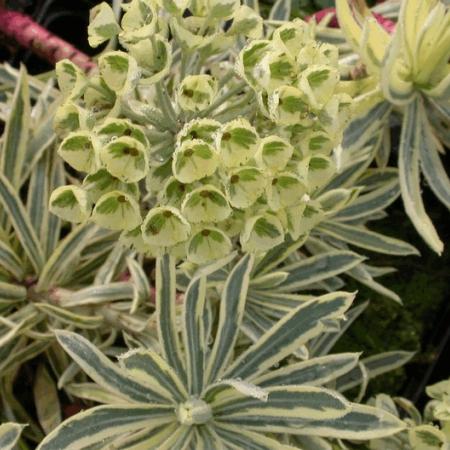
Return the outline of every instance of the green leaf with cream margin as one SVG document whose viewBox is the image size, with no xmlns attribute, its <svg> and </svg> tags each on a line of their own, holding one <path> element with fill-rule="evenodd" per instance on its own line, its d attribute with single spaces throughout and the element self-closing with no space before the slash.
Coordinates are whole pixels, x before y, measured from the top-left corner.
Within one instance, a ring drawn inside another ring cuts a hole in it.
<svg viewBox="0 0 450 450">
<path fill-rule="evenodd" d="M 89 377 L 97 384 L 75 391 L 107 404 L 92 408 L 69 418 L 48 435 L 39 445 L 38 450 L 81 449 L 98 444 L 131 447 L 131 443 L 147 450 L 184 448 L 197 442 L 194 428 L 214 436 L 215 448 L 234 448 L 234 442 L 244 442 L 252 447 L 274 450 L 289 449 L 273 438 L 266 437 L 269 432 L 354 439 L 362 440 L 390 435 L 405 428 L 405 424 L 390 414 L 375 408 L 351 403 L 338 393 L 321 385 L 328 383 L 336 370 L 341 374 L 355 367 L 358 355 L 345 354 L 311 360 L 289 370 L 287 366 L 271 369 L 300 346 L 323 332 L 327 320 L 342 317 L 352 302 L 353 295 L 341 292 L 311 299 L 291 311 L 236 358 L 233 351 L 239 332 L 245 306 L 253 258 L 247 254 L 238 262 L 228 276 L 221 293 L 217 332 L 212 337 L 204 321 L 206 302 L 206 280 L 203 276 L 192 279 L 185 293 L 181 316 L 177 315 L 175 259 L 166 254 L 157 261 L 156 294 L 157 316 L 161 354 L 141 347 L 119 356 L 119 365 L 113 363 L 85 338 L 69 331 L 56 331 L 59 343 Z M 252 382 L 258 380 L 265 385 L 261 388 Z M 311 373 L 318 374 L 310 379 Z"/>
<path fill-rule="evenodd" d="M 418 232 L 431 248 L 439 254 L 443 252 L 443 244 L 438 235 L 435 228 L 425 210 L 421 193 L 420 180 L 420 154 L 422 146 L 426 146 L 426 142 L 422 127 L 419 122 L 423 105 L 421 99 L 418 98 L 407 106 L 404 117 L 400 141 L 398 161 L 400 184 L 404 206 L 407 213 Z"/>
</svg>

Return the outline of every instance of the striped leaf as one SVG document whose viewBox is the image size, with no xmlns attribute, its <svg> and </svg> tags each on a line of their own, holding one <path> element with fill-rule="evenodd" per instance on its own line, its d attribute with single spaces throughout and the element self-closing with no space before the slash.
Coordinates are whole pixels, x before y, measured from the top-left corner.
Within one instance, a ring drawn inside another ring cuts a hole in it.
<svg viewBox="0 0 450 450">
<path fill-rule="evenodd" d="M 27 255 L 36 272 L 39 273 L 44 264 L 44 259 L 43 252 L 35 232 L 23 205 L 17 193 L 6 177 L 0 173 L 0 201 L 8 214 L 8 218 L 12 223 L 18 239 L 22 245 L 24 251 Z"/>
<path fill-rule="evenodd" d="M 192 395 L 199 395 L 203 389 L 204 383 L 205 355 L 207 348 L 207 344 L 205 337 L 204 321 L 203 317 L 205 305 L 206 278 L 202 277 L 193 280 L 189 286 L 185 294 L 183 316 L 183 324 L 182 333 L 186 359 L 186 367 L 189 392 Z"/>
<path fill-rule="evenodd" d="M 151 296 L 150 283 L 149 285 L 148 277 L 144 271 L 141 265 L 135 260 L 131 258 L 127 258 L 127 266 L 130 273 L 134 289 L 133 301 L 130 310 L 130 314 L 136 313 L 140 305 L 141 305 L 150 300 Z"/>
<path fill-rule="evenodd" d="M 156 307 L 158 334 L 164 357 L 174 369 L 183 382 L 187 379 L 182 359 L 180 345 L 177 332 L 176 317 L 176 283 L 175 262 L 172 256 L 167 254 L 157 259 L 156 272 Z"/>
<path fill-rule="evenodd" d="M 115 245 L 112 251 L 108 251 L 107 257 L 105 261 L 102 265 L 97 271 L 95 275 L 94 283 L 92 284 L 98 285 L 102 285 L 107 284 L 112 282 L 115 276 L 120 269 L 120 265 L 122 261 L 123 257 L 126 252 L 124 247 L 120 245 Z"/>
<path fill-rule="evenodd" d="M 0 162 L 1 172 L 16 189 L 19 187 L 22 168 L 24 161 L 26 148 L 28 140 L 30 116 L 30 106 L 28 82 L 25 66 L 21 66 L 19 76 L 13 98 L 11 107 L 5 127 Z"/>
<path fill-rule="evenodd" d="M 284 444 L 282 444 L 278 441 L 258 433 L 246 430 L 241 427 L 231 425 L 219 424 L 215 428 L 217 434 L 229 448 L 236 450 L 240 449 L 253 450 L 293 450 L 298 447 L 294 447 Z M 206 450 L 212 448 L 216 449 L 216 447 L 209 447 L 204 449 Z"/>
<path fill-rule="evenodd" d="M 63 280 L 67 279 L 71 272 L 75 269 L 76 263 L 80 258 L 81 253 L 96 228 L 91 224 L 84 224 L 76 227 L 62 240 L 47 261 L 44 266 L 37 285 L 37 290 L 42 290 L 58 284 Z"/>
<path fill-rule="evenodd" d="M 16 280 L 21 280 L 24 274 L 24 270 L 23 265 L 19 257 L 16 253 L 11 247 L 8 243 L 0 239 L 0 265 L 6 270 L 13 275 Z"/>
<path fill-rule="evenodd" d="M 205 379 L 210 381 L 214 380 L 222 374 L 232 354 L 233 349 L 237 336 L 244 312 L 245 305 L 251 270 L 253 262 L 253 257 L 249 255 L 245 255 L 235 266 L 229 276 L 223 289 L 220 305 L 219 321 L 213 347 L 209 356 Z"/>
<path fill-rule="evenodd" d="M 27 295 L 27 291 L 25 287 L 4 282 L 0 281 L 0 300 L 8 302 L 15 302 L 25 300 Z"/>
<path fill-rule="evenodd" d="M 269 372 L 257 378 L 254 382 L 259 386 L 263 387 L 281 385 L 301 385 L 305 384 L 315 386 L 321 386 L 337 378 L 341 375 L 347 373 L 357 365 L 359 357 L 359 353 L 343 353 L 341 354 L 331 355 L 315 358 L 286 366 Z"/>
<path fill-rule="evenodd" d="M 220 450 L 226 450 L 223 440 L 217 433 L 217 427 L 211 427 L 206 425 L 202 426 L 196 427 L 196 431 L 195 450 L 207 450 L 211 449 Z"/>
<path fill-rule="evenodd" d="M 120 366 L 125 369 L 132 379 L 139 381 L 143 384 L 149 386 L 170 401 L 175 403 L 184 401 L 188 395 L 183 385 L 177 375 L 164 359 L 163 359 L 156 353 L 150 350 L 138 349 L 130 351 L 119 357 Z"/>
<path fill-rule="evenodd" d="M 271 9 L 269 16 L 269 20 L 280 21 L 288 21 L 290 17 L 291 11 L 291 0 L 277 0 Z"/>
<path fill-rule="evenodd" d="M 369 216 L 378 211 L 382 211 L 395 201 L 400 194 L 398 179 L 393 182 L 385 185 L 378 189 L 373 190 L 372 192 L 360 196 L 350 205 L 337 213 L 333 218 L 341 221 L 350 221 Z"/>
<path fill-rule="evenodd" d="M 310 343 L 309 348 L 311 357 L 326 355 L 330 352 L 334 345 L 357 318 L 362 314 L 369 304 L 367 301 L 348 310 L 345 316 L 345 320 L 341 320 L 339 331 L 336 331 L 325 333 L 317 337 L 314 341 Z"/>
<path fill-rule="evenodd" d="M 380 253 L 403 256 L 410 255 L 419 255 L 419 251 L 411 245 L 403 241 L 374 232 L 362 227 L 333 222 L 319 224 L 319 229 L 328 235 L 341 240 L 354 246 Z"/>
<path fill-rule="evenodd" d="M 434 193 L 445 206 L 450 209 L 450 180 L 440 158 L 439 154 L 442 150 L 442 147 L 434 134 L 430 124 L 428 120 L 425 108 L 421 106 L 419 113 L 419 124 L 421 136 L 419 143 L 420 161 L 420 165 L 427 181 L 430 187 Z"/>
<path fill-rule="evenodd" d="M 114 439 L 112 443 L 117 450 L 136 450 L 159 449 L 159 446 L 163 444 L 167 439 L 175 433 L 178 427 L 178 423 L 171 423 L 171 424 L 154 427 L 140 431 L 131 434 L 127 434 L 121 437 Z M 102 447 L 102 450 L 107 450 L 107 448 Z"/>
<path fill-rule="evenodd" d="M 370 379 L 403 366 L 414 356 L 414 353 L 402 351 L 392 351 L 378 354 L 362 359 L 361 362 L 366 370 L 368 379 Z M 354 369 L 336 380 L 336 389 L 342 392 L 344 392 L 357 386 L 361 383 L 362 375 L 357 366 Z"/>
<path fill-rule="evenodd" d="M 298 420 L 295 432 L 299 434 L 317 436 L 322 436 L 328 438 L 363 440 L 373 439 L 393 435 L 406 428 L 406 424 L 395 416 L 379 409 L 368 406 L 355 404 L 351 404 L 351 411 L 342 417 L 328 420 L 306 421 Z"/>
<path fill-rule="evenodd" d="M 115 404 L 119 403 L 120 399 L 118 399 L 117 395 L 106 389 L 94 383 L 88 382 L 83 383 L 73 383 L 64 385 L 65 391 L 72 395 L 81 399 L 88 400 L 98 403 L 103 404 Z"/>
<path fill-rule="evenodd" d="M 248 380 L 252 380 L 265 370 L 271 367 L 290 354 L 324 329 L 323 320 L 329 318 L 338 318 L 342 316 L 353 301 L 354 296 L 348 293 L 337 292 L 313 299 L 302 304 L 285 316 L 246 351 L 234 361 L 225 372 L 224 376 L 228 378 L 244 378 Z"/>
<path fill-rule="evenodd" d="M 294 292 L 318 282 L 327 279 L 344 272 L 352 268 L 362 262 L 365 258 L 355 253 L 348 251 L 335 251 L 321 254 L 307 258 L 283 267 L 283 271 L 288 272 L 288 276 L 285 281 L 278 286 L 277 291 L 282 292 Z"/>
<path fill-rule="evenodd" d="M 55 332 L 58 341 L 64 349 L 88 376 L 101 386 L 118 395 L 119 399 L 124 399 L 134 403 L 148 403 L 166 401 L 160 394 L 141 382 L 127 375 L 115 365 L 92 344 L 83 337 L 74 333 L 60 330 Z"/>
<path fill-rule="evenodd" d="M 14 450 L 24 427 L 24 425 L 20 425 L 15 423 L 5 423 L 0 426 L 0 448 L 3 450 Z"/>
<path fill-rule="evenodd" d="M 27 143 L 27 147 L 22 171 L 20 184 L 22 185 L 27 181 L 34 170 L 37 164 L 43 157 L 44 153 L 51 154 L 52 146 L 55 142 L 56 136 L 53 130 L 53 126 L 54 112 L 57 106 L 58 102 L 54 102 L 46 111 L 45 117 L 39 123 L 36 128 L 32 130 L 32 133 Z"/>
<path fill-rule="evenodd" d="M 47 235 L 43 240 L 41 236 L 41 239 L 45 244 L 43 246 L 46 257 L 52 254 L 59 242 L 61 226 L 61 219 L 57 216 L 53 214 L 49 214 L 47 228 Z M 63 164 L 61 160 L 56 160 L 51 164 L 50 177 L 50 182 L 49 191 L 52 191 L 63 184 L 65 179 L 65 172 Z"/>
<path fill-rule="evenodd" d="M 190 443 L 193 436 L 193 431 L 194 433 L 193 427 L 186 426 L 180 425 L 172 435 L 162 443 L 158 446 L 158 450 L 167 450 L 178 449 L 182 450 L 187 449 Z"/>
<path fill-rule="evenodd" d="M 373 290 L 386 297 L 391 299 L 400 304 L 402 304 L 402 301 L 398 294 L 391 290 L 374 280 L 369 271 L 367 270 L 369 266 L 362 264 L 358 266 L 353 268 L 347 272 L 347 275 Z"/>
<path fill-rule="evenodd" d="M 276 267 L 288 257 L 292 253 L 302 246 L 307 238 L 307 235 L 301 235 L 298 239 L 294 241 L 290 236 L 286 236 L 286 237 L 283 243 L 276 246 L 267 252 L 260 261 L 256 264 L 253 272 L 254 276 L 264 274 L 269 272 Z"/>
<path fill-rule="evenodd" d="M 99 406 L 76 415 L 67 420 L 45 438 L 36 449 L 39 450 L 59 450 L 63 449 L 78 450 L 89 448 L 111 437 L 126 433 L 131 433 L 143 429 L 154 428 L 171 422 L 174 418 L 173 408 L 166 406 L 148 404 L 144 405 L 128 406 L 123 405 Z"/>
<path fill-rule="evenodd" d="M 313 422 L 317 420 L 336 419 L 343 416 L 351 410 L 349 402 L 342 396 L 333 391 L 327 389 L 309 386 L 278 386 L 265 388 L 269 394 L 266 402 L 249 397 L 233 399 L 217 405 L 214 401 L 213 406 L 215 421 L 244 426 L 254 430 L 264 430 L 264 432 L 291 433 L 295 434 L 298 422 L 306 419 Z"/>
<path fill-rule="evenodd" d="M 129 299 L 133 298 L 134 291 L 133 286 L 130 282 L 115 282 L 99 286 L 91 286 L 72 293 L 62 293 L 60 301 L 62 306 L 68 307 L 106 303 L 117 300 Z"/>
<path fill-rule="evenodd" d="M 407 106 L 405 111 L 402 128 L 399 150 L 398 163 L 400 184 L 404 206 L 407 213 L 416 229 L 428 245 L 437 253 L 441 254 L 443 250 L 443 244 L 438 235 L 430 219 L 426 213 L 421 195 L 419 165 L 420 148 L 427 144 L 423 140 L 420 123 L 420 109 L 422 106 L 420 99 L 417 99 Z"/>
<path fill-rule="evenodd" d="M 42 428 L 46 433 L 50 432 L 60 424 L 61 420 L 61 410 L 56 387 L 54 382 L 44 365 L 40 365 L 37 369 L 33 388 L 34 402 L 39 422 Z"/>
<path fill-rule="evenodd" d="M 35 305 L 39 310 L 63 323 L 74 326 L 78 328 L 87 329 L 95 329 L 99 327 L 103 324 L 104 320 L 103 316 L 95 315 L 91 314 L 91 315 L 80 314 L 79 312 L 72 312 L 65 308 L 58 307 L 58 306 L 47 303 L 35 303 Z"/>
<path fill-rule="evenodd" d="M 14 349 L 14 352 L 10 352 L 8 356 L 4 359 L 0 360 L 0 374 L 3 374 L 8 371 L 12 372 L 27 361 L 31 360 L 41 353 L 49 346 L 49 342 L 44 340 L 36 340 L 30 344 L 19 349 Z"/>
<path fill-rule="evenodd" d="M 391 111 L 391 105 L 387 102 L 382 101 L 373 107 L 365 116 L 356 119 L 352 121 L 345 131 L 342 146 L 347 150 L 362 147 L 367 140 L 368 136 L 374 136 L 376 131 L 380 129 L 385 122 Z M 348 0 L 341 0 L 345 2 Z"/>
<path fill-rule="evenodd" d="M 51 152 L 47 152 L 44 156 L 40 158 L 31 174 L 27 196 L 27 212 L 36 234 L 41 240 L 43 248 L 45 244 L 47 230 L 47 222 L 49 214 L 48 208 L 49 192 L 49 175 L 48 173 L 52 159 Z"/>
</svg>

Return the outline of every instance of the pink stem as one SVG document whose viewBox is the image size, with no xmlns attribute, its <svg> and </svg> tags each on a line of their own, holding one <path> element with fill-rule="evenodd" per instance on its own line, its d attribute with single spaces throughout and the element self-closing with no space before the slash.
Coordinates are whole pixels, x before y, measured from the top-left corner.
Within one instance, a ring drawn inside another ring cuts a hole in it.
<svg viewBox="0 0 450 450">
<path fill-rule="evenodd" d="M 30 17 L 22 13 L 5 9 L 0 7 L 0 32 L 4 34 L 7 38 L 12 39 L 20 45 L 32 51 L 53 65 L 60 60 L 67 58 L 84 70 L 89 71 L 96 66 L 89 56 L 81 52 L 73 46 L 38 24 Z"/>
<path fill-rule="evenodd" d="M 336 13 L 336 8 L 330 7 L 317 12 L 312 15 L 307 17 L 305 21 L 309 21 L 315 19 L 318 24 L 328 15 L 332 14 L 331 20 L 329 22 L 328 26 L 335 28 L 339 28 L 339 25 Z M 390 33 L 392 33 L 395 31 L 396 23 L 388 19 L 377 13 L 372 13 L 380 25 L 382 25 L 384 29 Z"/>
</svg>

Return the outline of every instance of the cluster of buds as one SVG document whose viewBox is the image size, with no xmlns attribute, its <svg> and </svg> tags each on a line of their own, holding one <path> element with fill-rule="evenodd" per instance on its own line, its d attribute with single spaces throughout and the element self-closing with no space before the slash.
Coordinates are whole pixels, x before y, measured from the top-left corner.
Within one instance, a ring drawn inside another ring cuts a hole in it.
<svg viewBox="0 0 450 450">
<path fill-rule="evenodd" d="M 62 187 L 53 192 L 50 203 L 53 212 L 72 222 L 91 220 L 101 226 L 121 232 L 121 240 L 135 246 L 138 251 L 154 254 L 168 251 L 199 264 L 227 255 L 236 244 L 247 252 L 264 252 L 283 242 L 288 234 L 294 241 L 311 230 L 323 217 L 324 213 L 314 196 L 337 172 L 332 150 L 339 146 L 351 109 L 351 98 L 341 91 L 336 47 L 315 42 L 311 26 L 299 20 L 287 23 L 274 31 L 267 40 L 262 40 L 263 20 L 256 12 L 236 1 L 168 1 L 133 0 L 125 5 L 120 27 L 111 9 L 104 3 L 94 9 L 89 29 L 91 45 L 97 45 L 116 36 L 127 51 L 106 51 L 99 59 L 98 72 L 86 76 L 69 61 L 61 61 L 57 67 L 58 82 L 65 99 L 55 116 L 55 128 L 61 138 L 59 154 L 75 170 L 87 173 L 81 184 Z"/>
</svg>

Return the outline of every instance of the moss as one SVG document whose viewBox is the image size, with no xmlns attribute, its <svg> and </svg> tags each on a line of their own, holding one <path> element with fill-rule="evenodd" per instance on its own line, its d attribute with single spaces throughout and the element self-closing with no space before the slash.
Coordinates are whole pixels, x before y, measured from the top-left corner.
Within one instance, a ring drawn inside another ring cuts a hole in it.
<svg viewBox="0 0 450 450">
<path fill-rule="evenodd" d="M 392 350 L 405 350 L 417 352 L 411 363 L 405 367 L 374 379 L 370 384 L 368 393 L 385 392 L 392 395 L 404 395 L 413 396 L 434 359 L 437 342 L 431 342 L 431 337 L 440 320 L 443 311 L 447 305 L 450 289 L 447 281 L 450 270 L 450 253 L 448 249 L 440 258 L 426 247 L 405 215 L 401 202 L 397 201 L 389 210 L 387 218 L 370 226 L 373 230 L 408 241 L 419 249 L 421 256 L 397 257 L 375 254 L 370 254 L 370 264 L 380 266 L 392 266 L 398 268 L 397 272 L 379 279 L 382 284 L 399 294 L 403 302 L 403 307 L 349 279 L 346 289 L 357 289 L 359 301 L 370 300 L 370 305 L 344 336 L 336 345 L 335 351 L 363 351 L 365 356 Z M 425 203 L 443 241 L 449 242 L 450 232 L 445 225 L 447 211 L 426 192 Z"/>
</svg>

